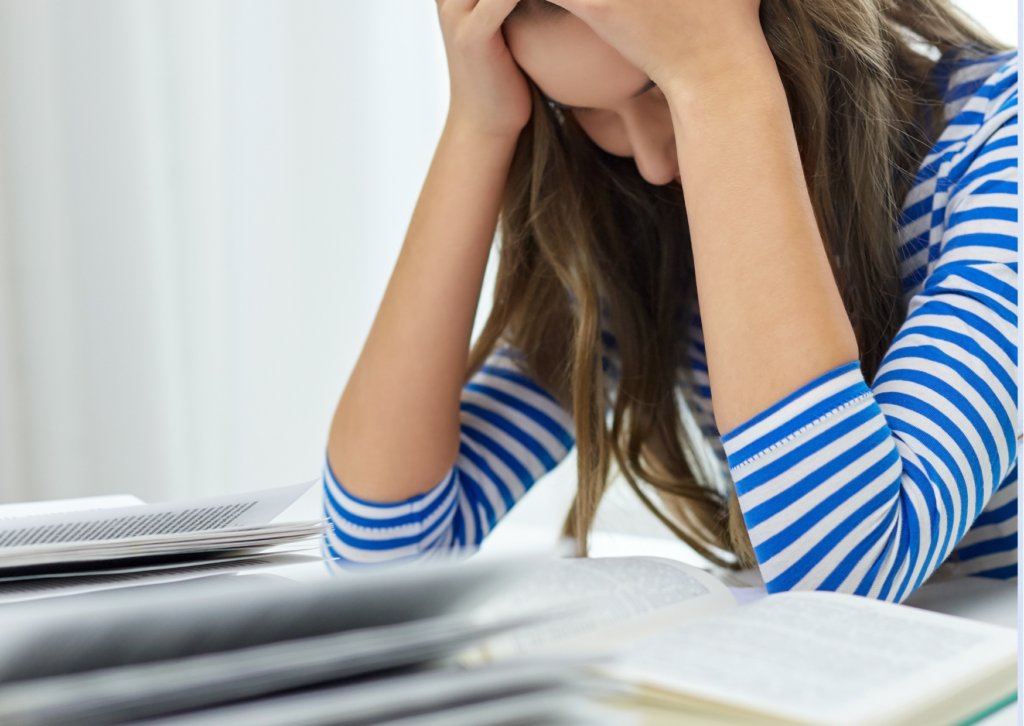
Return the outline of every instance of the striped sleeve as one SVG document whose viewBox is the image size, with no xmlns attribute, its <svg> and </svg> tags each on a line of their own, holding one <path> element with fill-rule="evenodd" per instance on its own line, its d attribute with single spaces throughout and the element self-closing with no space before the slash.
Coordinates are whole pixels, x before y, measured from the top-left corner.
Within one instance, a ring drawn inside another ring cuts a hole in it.
<svg viewBox="0 0 1024 726">
<path fill-rule="evenodd" d="M 370 563 L 448 555 L 453 551 L 474 551 L 507 510 L 542 476 L 554 468 L 574 445 L 573 424 L 567 412 L 542 388 L 524 374 L 521 355 L 510 347 L 497 350 L 463 388 L 461 399 L 461 433 L 459 453 L 455 466 L 435 488 L 424 494 L 396 504 L 373 504 L 350 495 L 326 464 L 323 476 L 325 512 L 331 524 L 325 536 L 325 548 L 332 558 L 355 563 Z"/>
<path fill-rule="evenodd" d="M 925 269 L 907 275 L 913 290 L 906 321 L 886 355 L 870 389 L 855 362 L 825 374 L 723 437 L 731 474 L 768 590 L 817 589 L 844 591 L 892 601 L 903 600 L 946 559 L 981 562 L 973 572 L 1009 575 L 1016 548 L 1017 324 L 1017 98 L 1015 62 L 992 76 L 961 108 L 923 168 L 904 213 L 907 245 L 924 238 L 904 259 Z"/>
</svg>

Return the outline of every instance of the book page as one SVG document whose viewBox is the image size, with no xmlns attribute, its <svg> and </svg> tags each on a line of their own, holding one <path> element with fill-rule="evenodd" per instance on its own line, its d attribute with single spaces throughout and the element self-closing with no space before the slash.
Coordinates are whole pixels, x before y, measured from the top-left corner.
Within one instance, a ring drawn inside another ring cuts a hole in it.
<svg viewBox="0 0 1024 726">
<path fill-rule="evenodd" d="M 703 570 L 673 560 L 645 557 L 574 559 L 556 560 L 513 590 L 486 604 L 479 614 L 485 618 L 536 612 L 561 615 L 551 622 L 523 629 L 515 634 L 491 641 L 476 657 L 488 659 L 526 652 L 543 651 L 573 652 L 607 650 L 626 640 L 673 626 L 690 619 L 735 606 L 735 601 L 728 589 Z"/>
<path fill-rule="evenodd" d="M 914 711 L 937 699 L 950 696 L 974 682 L 997 686 L 1008 672 L 1007 694 L 1015 689 L 1016 637 L 1012 630 L 862 598 L 832 593 L 786 593 L 708 617 L 639 641 L 611 671 L 616 678 L 807 723 L 837 726 L 868 724 L 907 723 Z"/>
<path fill-rule="evenodd" d="M 267 524 L 312 486 L 312 482 L 298 485 L 213 497 L 190 501 L 96 509 L 0 519 L 0 548 L 117 539 L 156 535 L 175 534 L 225 528 Z"/>
</svg>

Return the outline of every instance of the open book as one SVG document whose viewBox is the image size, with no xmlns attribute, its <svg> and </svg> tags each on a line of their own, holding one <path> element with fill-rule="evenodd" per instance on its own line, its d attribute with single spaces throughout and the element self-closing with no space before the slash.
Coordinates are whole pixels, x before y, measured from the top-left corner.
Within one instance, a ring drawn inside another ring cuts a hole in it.
<svg viewBox="0 0 1024 726">
<path fill-rule="evenodd" d="M 816 726 L 955 726 L 969 722 L 1016 699 L 1017 671 L 1016 632 L 1010 629 L 850 595 L 816 592 L 776 594 L 739 607 L 729 589 L 705 572 L 676 561 L 631 556 L 627 558 L 562 560 L 487 604 L 481 612 L 484 620 L 537 611 L 564 613 L 561 619 L 495 638 L 469 656 L 468 661 L 490 660 L 528 653 L 565 654 L 617 649 L 620 657 L 602 669 L 605 674 L 632 687 L 629 692 L 608 701 L 612 706 L 643 715 L 643 724 L 684 723 L 703 726 L 804 724 Z"/>
<path fill-rule="evenodd" d="M 136 563 L 175 562 L 217 555 L 248 554 L 314 537 L 322 532 L 324 525 L 321 521 L 270 523 L 313 485 L 304 484 L 182 502 L 146 505 L 133 497 L 119 496 L 0 506 L 0 580 L 96 570 L 102 562 L 108 567 Z"/>
</svg>

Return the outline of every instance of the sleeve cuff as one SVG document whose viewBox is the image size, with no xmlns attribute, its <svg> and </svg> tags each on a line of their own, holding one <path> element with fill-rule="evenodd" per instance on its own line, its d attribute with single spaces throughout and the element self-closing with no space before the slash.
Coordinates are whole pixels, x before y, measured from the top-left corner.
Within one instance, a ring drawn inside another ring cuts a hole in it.
<svg viewBox="0 0 1024 726">
<path fill-rule="evenodd" d="M 851 362 L 825 373 L 725 435 L 721 437 L 731 471 L 735 472 L 773 449 L 795 438 L 817 422 L 870 395 L 858 362 Z"/>
<path fill-rule="evenodd" d="M 325 457 L 324 477 L 325 493 L 325 503 L 332 518 L 336 523 L 341 520 L 363 528 L 374 530 L 392 530 L 405 527 L 429 525 L 451 505 L 453 486 L 453 477 L 450 472 L 438 485 L 427 492 L 397 503 L 377 503 L 358 498 L 347 491 L 335 476 L 329 462 Z"/>
</svg>

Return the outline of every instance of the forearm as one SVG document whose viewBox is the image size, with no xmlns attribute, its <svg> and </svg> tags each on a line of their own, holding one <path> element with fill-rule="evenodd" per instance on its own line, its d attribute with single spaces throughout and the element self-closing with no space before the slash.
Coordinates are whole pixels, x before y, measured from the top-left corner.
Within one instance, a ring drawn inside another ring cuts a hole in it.
<svg viewBox="0 0 1024 726">
<path fill-rule="evenodd" d="M 800 161 L 793 126 L 781 81 L 766 47 L 705 84 L 670 91 L 680 169 L 692 241 L 698 293 L 717 422 L 721 432 L 728 432 L 821 374 L 858 358 L 857 343 L 837 288 L 813 212 Z"/>
<path fill-rule="evenodd" d="M 415 210 L 403 247 L 370 333 L 337 408 L 329 436 L 328 455 L 333 471 L 351 494 L 373 501 L 401 501 L 431 488 L 440 481 L 456 459 L 459 443 L 459 402 L 473 322 L 515 138 L 473 134 L 450 120 L 444 131 Z"/>
<path fill-rule="evenodd" d="M 737 428 L 722 438 L 745 519 L 769 592 L 795 588 L 836 589 L 900 601 L 946 560 L 961 574 L 1016 577 L 1016 480 L 1018 419 L 1017 200 L 1017 96 L 1015 63 L 1002 60 L 988 66 L 994 72 L 936 143 L 908 195 L 899 235 L 926 243 L 902 272 L 914 282 L 908 315 L 888 349 L 869 390 L 854 364 L 829 371 L 762 419 Z"/>
</svg>

